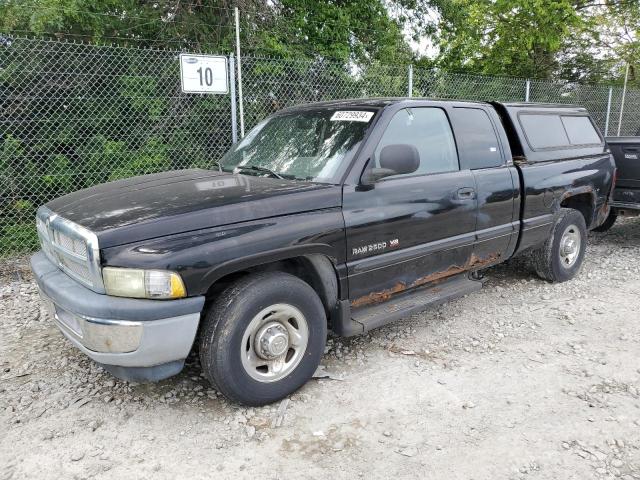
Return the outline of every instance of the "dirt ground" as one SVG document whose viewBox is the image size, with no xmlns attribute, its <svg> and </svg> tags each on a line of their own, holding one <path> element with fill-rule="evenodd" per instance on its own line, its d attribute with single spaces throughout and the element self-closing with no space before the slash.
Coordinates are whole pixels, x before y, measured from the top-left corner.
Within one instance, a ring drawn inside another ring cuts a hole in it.
<svg viewBox="0 0 640 480">
<path fill-rule="evenodd" d="M 224 401 L 203 379 L 195 359 L 182 374 L 157 384 L 135 385 L 116 380 L 69 345 L 40 308 L 34 283 L 19 262 L 4 263 L 0 276 L 0 479 L 139 479 L 213 478 L 254 479 L 388 478 L 475 479 L 541 479 L 640 478 L 640 220 L 624 220 L 606 234 L 591 234 L 585 266 L 578 279 L 561 285 L 548 285 L 513 263 L 491 269 L 483 291 L 353 339 L 329 339 L 321 375 L 282 403 L 262 408 L 244 408 Z"/>
</svg>

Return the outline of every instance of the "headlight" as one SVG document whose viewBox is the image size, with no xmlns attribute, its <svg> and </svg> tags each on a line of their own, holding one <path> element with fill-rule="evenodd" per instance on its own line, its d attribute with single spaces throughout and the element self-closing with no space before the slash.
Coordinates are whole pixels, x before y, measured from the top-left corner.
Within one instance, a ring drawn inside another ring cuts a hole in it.
<svg viewBox="0 0 640 480">
<path fill-rule="evenodd" d="M 186 297 L 186 290 L 180 275 L 174 272 L 159 270 L 147 270 L 111 267 L 105 267 L 102 271 L 106 294 L 114 296 L 137 298 L 164 299 L 171 299 Z"/>
</svg>

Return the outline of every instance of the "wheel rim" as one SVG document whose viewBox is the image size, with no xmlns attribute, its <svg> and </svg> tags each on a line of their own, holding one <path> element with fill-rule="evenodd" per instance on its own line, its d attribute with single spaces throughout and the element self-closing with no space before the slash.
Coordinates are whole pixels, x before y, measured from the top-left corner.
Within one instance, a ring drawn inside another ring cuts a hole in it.
<svg viewBox="0 0 640 480">
<path fill-rule="evenodd" d="M 572 224 L 566 227 L 560 240 L 559 257 L 560 255 L 561 264 L 566 268 L 571 268 L 576 262 L 580 253 L 582 241 L 580 231 L 576 225 Z"/>
<path fill-rule="evenodd" d="M 245 330 L 241 345 L 241 354 L 242 364 L 245 370 L 252 378 L 261 382 L 272 382 L 280 380 L 290 374 L 299 364 L 305 353 L 309 337 L 309 330 L 307 320 L 300 310 L 290 304 L 275 304 L 264 309 L 255 315 Z"/>
</svg>

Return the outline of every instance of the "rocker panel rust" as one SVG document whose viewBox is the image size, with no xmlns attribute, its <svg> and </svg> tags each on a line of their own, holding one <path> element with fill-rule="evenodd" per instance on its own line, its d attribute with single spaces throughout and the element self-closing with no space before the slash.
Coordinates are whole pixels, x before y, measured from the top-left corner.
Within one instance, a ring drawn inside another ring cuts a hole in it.
<svg viewBox="0 0 640 480">
<path fill-rule="evenodd" d="M 469 260 L 463 266 L 453 265 L 443 271 L 435 272 L 426 276 L 420 277 L 410 283 L 398 282 L 392 287 L 378 292 L 372 292 L 351 302 L 351 307 L 356 308 L 388 301 L 391 297 L 402 292 L 431 283 L 436 283 L 441 280 L 466 271 L 476 270 L 487 267 L 499 261 L 501 257 L 501 253 L 491 253 L 481 258 L 474 254 L 472 254 Z"/>
</svg>

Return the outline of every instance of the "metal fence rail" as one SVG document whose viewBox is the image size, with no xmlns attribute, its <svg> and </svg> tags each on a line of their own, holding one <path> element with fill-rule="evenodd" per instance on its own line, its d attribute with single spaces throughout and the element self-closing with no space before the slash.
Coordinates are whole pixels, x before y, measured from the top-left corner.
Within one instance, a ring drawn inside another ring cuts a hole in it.
<svg viewBox="0 0 640 480">
<path fill-rule="evenodd" d="M 35 208 L 49 200 L 69 192 L 119 178 L 167 170 L 211 166 L 232 144 L 232 105 L 241 101 L 228 95 L 184 94 L 181 89 L 177 51 L 90 45 L 38 39 L 18 38 L 0 44 L 0 258 L 37 249 L 34 221 Z M 608 123 L 609 133 L 616 135 L 622 102 L 622 88 L 546 81 L 456 74 L 400 65 L 372 64 L 358 67 L 335 62 L 242 57 L 242 80 L 244 121 L 247 130 L 266 116 L 286 106 L 312 101 L 352 97 L 397 96 L 421 96 L 464 99 L 576 103 L 588 108 L 603 131 Z M 640 126 L 640 92 L 627 89 L 621 124 L 621 135 L 634 134 Z"/>
</svg>

